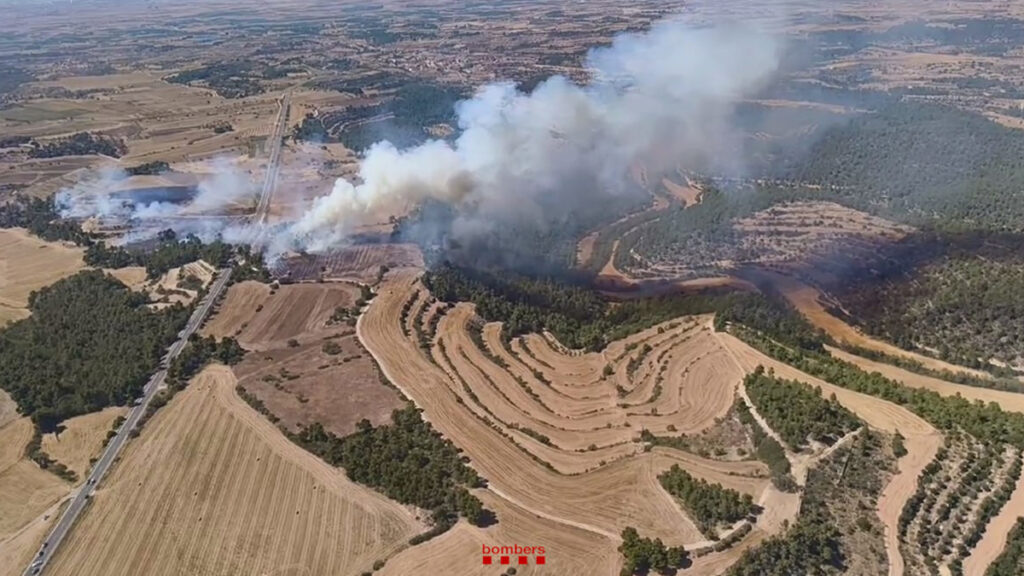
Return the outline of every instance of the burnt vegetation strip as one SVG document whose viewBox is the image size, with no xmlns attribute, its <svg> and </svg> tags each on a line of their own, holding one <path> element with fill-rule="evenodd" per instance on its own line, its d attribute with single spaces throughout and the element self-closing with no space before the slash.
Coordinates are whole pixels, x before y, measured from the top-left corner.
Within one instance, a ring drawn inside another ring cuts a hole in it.
<svg viewBox="0 0 1024 576">
<path fill-rule="evenodd" d="M 614 304 L 583 285 L 573 285 L 547 279 L 537 279 L 507 274 L 500 276 L 451 265 L 443 265 L 426 274 L 425 283 L 438 300 L 449 302 L 467 301 L 476 304 L 478 314 L 488 321 L 504 322 L 503 338 L 512 338 L 523 334 L 550 331 L 566 346 L 596 351 L 613 341 L 679 316 L 719 312 L 721 321 L 726 321 L 736 314 L 742 314 L 756 325 L 777 323 L 778 328 L 797 340 L 810 346 L 821 344 L 814 330 L 779 311 L 764 298 L 748 293 L 732 292 L 698 295 L 676 295 L 626 301 Z"/>
<path fill-rule="evenodd" d="M 475 525 L 484 526 L 494 522 L 494 514 L 484 508 L 481 501 L 470 493 L 468 489 L 484 487 L 487 483 L 467 464 L 468 460 L 450 441 L 445 439 L 421 418 L 419 410 L 412 403 L 393 412 L 390 424 L 374 427 L 365 419 L 358 424 L 358 431 L 348 436 L 339 437 L 327 431 L 318 423 L 305 427 L 291 437 L 297 443 L 331 464 L 344 468 L 350 479 L 379 490 L 392 499 L 430 511 L 437 533 L 447 530 L 462 516 Z"/>
</svg>

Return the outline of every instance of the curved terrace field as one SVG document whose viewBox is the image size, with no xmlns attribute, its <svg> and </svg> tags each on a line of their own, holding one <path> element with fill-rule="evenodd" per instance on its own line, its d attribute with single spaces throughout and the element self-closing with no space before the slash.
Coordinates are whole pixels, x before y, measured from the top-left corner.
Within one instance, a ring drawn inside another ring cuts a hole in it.
<svg viewBox="0 0 1024 576">
<path fill-rule="evenodd" d="M 795 515 L 797 506 L 776 510 L 766 466 L 756 460 L 722 461 L 660 447 L 646 452 L 639 436 L 645 430 L 658 434 L 698 433 L 716 425 L 729 411 L 744 373 L 712 333 L 709 317 L 681 317 L 613 343 L 597 354 L 566 350 L 550 336 L 534 334 L 504 342 L 499 323 L 482 324 L 470 304 L 445 305 L 432 301 L 414 271 L 390 273 L 358 324 L 358 334 L 390 380 L 421 407 L 430 424 L 464 450 L 474 468 L 489 481 L 487 490 L 505 503 L 494 507 L 499 511 L 510 505 L 540 518 L 551 531 L 581 530 L 615 546 L 623 528 L 634 525 L 643 535 L 694 548 L 708 543 L 681 507 L 660 485 L 657 476 L 676 463 L 693 475 L 752 496 L 768 508 L 752 535 L 730 550 L 696 558 L 696 564 L 713 574 L 723 555 L 734 555 L 769 532 L 779 531 L 785 518 Z M 466 537 L 450 533 L 429 548 Z"/>
</svg>

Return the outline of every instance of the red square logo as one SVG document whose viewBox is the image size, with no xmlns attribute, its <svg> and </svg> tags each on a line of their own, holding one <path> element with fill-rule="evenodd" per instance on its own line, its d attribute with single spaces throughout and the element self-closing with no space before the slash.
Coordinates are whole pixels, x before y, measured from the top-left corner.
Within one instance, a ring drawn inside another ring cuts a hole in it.
<svg viewBox="0 0 1024 576">
<path fill-rule="evenodd" d="M 545 563 L 545 556 L 537 556 L 536 559 L 536 564 L 539 565 L 544 565 Z"/>
<path fill-rule="evenodd" d="M 528 563 L 528 557 L 526 556 L 519 556 L 518 559 L 518 564 L 521 565 L 527 565 Z"/>
<path fill-rule="evenodd" d="M 482 561 L 483 559 L 483 565 L 491 565 L 492 563 L 492 558 L 489 556 L 483 556 Z"/>
<path fill-rule="evenodd" d="M 501 556 L 500 559 L 500 564 L 504 565 L 508 565 L 510 563 L 510 559 L 509 556 Z"/>
</svg>

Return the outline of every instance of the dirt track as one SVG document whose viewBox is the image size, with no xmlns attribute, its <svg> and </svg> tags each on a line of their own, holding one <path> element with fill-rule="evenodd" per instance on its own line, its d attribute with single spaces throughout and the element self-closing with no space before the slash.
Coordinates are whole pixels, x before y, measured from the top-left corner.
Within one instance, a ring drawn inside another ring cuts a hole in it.
<svg viewBox="0 0 1024 576">
<path fill-rule="evenodd" d="M 208 367 L 149 423 L 102 489 L 52 564 L 52 574 L 232 574 L 340 574 L 369 570 L 374 561 L 394 552 L 423 527 L 408 510 L 370 490 L 347 481 L 344 474 L 288 441 L 277 429 L 235 395 L 232 371 L 223 367 Z"/>
</svg>

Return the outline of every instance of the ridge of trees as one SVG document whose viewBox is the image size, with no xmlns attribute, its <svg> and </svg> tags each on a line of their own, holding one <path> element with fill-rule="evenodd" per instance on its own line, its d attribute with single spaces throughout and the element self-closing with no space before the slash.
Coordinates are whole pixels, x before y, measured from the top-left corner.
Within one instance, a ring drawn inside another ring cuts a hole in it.
<svg viewBox="0 0 1024 576">
<path fill-rule="evenodd" d="M 791 448 L 798 451 L 807 446 L 809 439 L 830 445 L 849 432 L 858 428 L 862 423 L 836 400 L 834 395 L 826 400 L 819 389 L 796 381 L 777 378 L 772 370 L 766 372 L 763 366 L 759 366 L 744 378 L 744 384 L 748 394 L 758 411 L 770 425 Z"/>
<path fill-rule="evenodd" d="M 46 241 L 69 241 L 81 246 L 88 246 L 93 242 L 90 235 L 82 231 L 77 223 L 72 222 L 61 219 L 52 199 L 42 199 L 20 195 L 16 195 L 6 203 L 0 205 L 0 228 L 25 228 L 32 234 Z"/>
<path fill-rule="evenodd" d="M 744 325 L 741 318 L 736 318 L 736 323 L 728 328 L 735 335 L 767 355 L 832 384 L 880 398 L 907 408 L 941 430 L 962 429 L 980 440 L 995 443 L 1010 443 L 1016 445 L 1024 444 L 1024 415 L 1005 411 L 996 403 L 973 402 L 959 396 L 943 396 L 931 390 L 909 387 L 876 373 L 868 373 L 853 365 L 818 350 L 802 348 L 784 332 L 773 333 L 771 325 L 755 329 Z"/>
<path fill-rule="evenodd" d="M 662 574 L 673 574 L 676 568 L 683 568 L 689 561 L 689 555 L 683 546 L 666 547 L 660 538 L 656 539 L 641 537 L 635 528 L 627 527 L 621 532 L 622 542 L 618 548 L 625 560 L 621 572 L 621 576 L 630 576 L 636 574 L 647 574 L 652 570 Z"/>
<path fill-rule="evenodd" d="M 0 331 L 0 384 L 17 402 L 22 413 L 29 416 L 45 432 L 51 431 L 63 420 L 110 406 L 127 404 L 141 394 L 144 385 L 187 320 L 190 310 L 176 304 L 157 312 L 147 308 L 148 296 L 130 290 L 114 278 L 95 270 L 86 270 L 32 293 L 29 299 L 30 316 Z"/>
<path fill-rule="evenodd" d="M 430 424 L 422 419 L 419 409 L 409 402 L 406 407 L 393 411 L 390 424 L 374 427 L 365 419 L 359 422 L 357 432 L 340 438 L 316 423 L 305 427 L 292 436 L 297 443 L 334 466 L 342 466 L 350 479 L 378 490 L 395 500 L 431 511 L 435 527 L 442 532 L 453 525 L 460 515 L 475 525 L 487 525 L 493 521 L 493 513 L 485 509 L 481 501 L 469 492 L 470 488 L 484 487 L 485 481 L 467 464 L 468 460 L 456 446 L 436 432 Z"/>
<path fill-rule="evenodd" d="M 797 484 L 791 473 L 791 466 L 783 446 L 765 431 L 752 415 L 749 407 L 744 400 L 738 398 L 735 405 L 738 419 L 749 431 L 754 448 L 754 455 L 768 466 L 772 482 L 780 491 L 793 492 L 797 490 Z"/>
<path fill-rule="evenodd" d="M 123 140 L 114 137 L 84 132 L 79 132 L 70 136 L 53 140 L 43 144 L 33 141 L 32 146 L 28 154 L 32 158 L 50 158 L 75 155 L 103 155 L 118 158 L 127 153 L 127 147 Z"/>
<path fill-rule="evenodd" d="M 510 338 L 532 332 L 551 331 L 566 346 L 594 351 L 602 349 L 608 343 L 678 316 L 718 312 L 717 323 L 726 323 L 740 317 L 756 326 L 772 327 L 787 334 L 787 338 L 804 346 L 821 346 L 821 335 L 805 323 L 798 322 L 778 304 L 753 294 L 741 292 L 692 295 L 674 295 L 624 301 L 613 305 L 591 289 L 550 279 L 537 279 L 507 274 L 501 276 L 445 263 L 427 273 L 423 280 L 435 297 L 444 302 L 468 301 L 475 304 L 479 315 L 488 321 L 503 321 L 503 337 Z"/>
<path fill-rule="evenodd" d="M 718 527 L 724 524 L 729 525 L 757 513 L 759 509 L 754 503 L 750 494 L 742 494 L 735 490 L 725 488 L 720 484 L 712 484 L 703 479 L 695 478 L 675 463 L 670 469 L 658 476 L 659 481 L 664 489 L 679 500 L 705 536 L 714 540 L 718 539 Z"/>
<path fill-rule="evenodd" d="M 156 248 L 130 250 L 119 246 L 109 247 L 103 242 L 97 242 L 87 248 L 84 257 L 85 262 L 91 266 L 107 268 L 121 268 L 129 266 L 145 266 L 148 279 L 156 279 L 171 269 L 201 259 L 217 268 L 225 267 L 230 262 L 235 250 L 233 246 L 218 239 L 206 244 L 192 233 L 180 240 L 173 230 L 168 229 L 159 234 Z"/>
<path fill-rule="evenodd" d="M 129 176 L 146 175 L 157 175 L 166 172 L 170 170 L 170 165 L 165 161 L 153 161 L 126 168 L 125 171 Z"/>
</svg>

